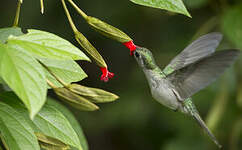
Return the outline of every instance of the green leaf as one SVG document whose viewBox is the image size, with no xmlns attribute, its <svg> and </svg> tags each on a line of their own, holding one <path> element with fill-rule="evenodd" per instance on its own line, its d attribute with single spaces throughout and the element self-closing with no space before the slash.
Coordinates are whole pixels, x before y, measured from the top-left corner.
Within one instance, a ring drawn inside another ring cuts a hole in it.
<svg viewBox="0 0 242 150">
<path fill-rule="evenodd" d="M 0 102 L 0 129 L 1 137 L 8 148 L 10 150 L 39 150 L 40 148 L 36 137 L 34 134 L 34 132 L 30 126 L 26 123 L 25 119 L 22 115 L 22 114 L 14 110 L 13 108 L 6 104 L 2 102 Z"/>
<path fill-rule="evenodd" d="M 34 123 L 38 128 L 41 132 L 48 136 L 53 137 L 63 142 L 64 143 L 75 147 L 81 149 L 81 145 L 77 135 L 76 133 L 69 122 L 61 112 L 57 109 L 52 106 L 48 105 L 45 105 L 35 118 L 33 121 Z"/>
<path fill-rule="evenodd" d="M 186 15 L 186 16 L 191 17 L 191 16 L 184 5 L 182 0 L 129 0 L 132 2 L 137 4 L 146 6 L 151 7 L 163 9 L 173 12 L 174 12 Z"/>
<path fill-rule="evenodd" d="M 59 103 L 55 100 L 50 98 L 49 97 L 47 103 L 52 106 L 53 106 L 62 112 L 62 113 L 68 120 L 77 134 L 81 143 L 81 145 L 83 149 L 84 150 L 88 150 L 88 144 L 82 129 L 79 123 L 75 118 L 73 114 L 65 107 Z"/>
<path fill-rule="evenodd" d="M 67 84 L 71 83 L 72 82 L 77 82 L 82 80 L 88 76 L 86 74 L 82 69 L 75 61 L 71 60 L 63 60 L 45 59 L 40 59 L 41 62 L 45 65 L 59 78 Z M 62 86 L 49 72 L 45 69 L 46 76 L 48 80 L 52 82 L 56 87 L 62 87 Z"/>
<path fill-rule="evenodd" d="M 17 45 L 26 51 L 27 51 L 35 55 L 37 56 L 35 57 L 40 57 L 56 59 L 66 59 L 81 60 L 85 60 L 90 61 L 88 57 L 81 51 L 76 47 L 66 40 L 54 34 L 43 31 L 31 29 L 29 29 L 27 34 L 22 35 L 17 37 L 15 36 L 10 36 L 8 40 L 9 43 Z"/>
<path fill-rule="evenodd" d="M 0 31 L 0 43 L 5 43 L 10 35 L 18 36 L 24 34 L 21 32 L 21 28 L 15 27 L 9 27 L 7 28 L 1 28 Z"/>
<path fill-rule="evenodd" d="M 233 7 L 226 11 L 222 19 L 222 29 L 224 33 L 231 42 L 237 47 L 241 49 L 242 49 L 242 18 L 242 4 Z"/>
<path fill-rule="evenodd" d="M 0 75 L 7 84 L 18 96 L 24 103 L 28 109 L 30 113 L 30 117 L 33 118 L 38 111 L 40 110 L 44 103 L 46 99 L 47 89 L 46 79 L 41 65 L 30 55 L 13 47 L 11 47 L 7 45 L 0 44 Z"/>
<path fill-rule="evenodd" d="M 6 103 L 12 107 L 16 110 L 17 110 L 26 118 L 26 122 L 28 122 L 34 130 L 34 132 L 42 133 L 50 137 L 55 138 L 66 144 L 70 145 L 79 149 L 81 149 L 81 145 L 78 136 L 67 119 L 58 108 L 54 108 L 56 107 L 48 104 L 48 103 L 44 105 L 44 106 L 41 110 L 35 117 L 33 121 L 32 121 L 28 118 L 26 109 L 18 101 L 18 97 L 17 99 L 16 95 L 11 92 L 6 92 L 2 94 L 0 94 L 0 98 L 2 101 L 2 99 L 6 100 L 5 104 Z"/>
</svg>

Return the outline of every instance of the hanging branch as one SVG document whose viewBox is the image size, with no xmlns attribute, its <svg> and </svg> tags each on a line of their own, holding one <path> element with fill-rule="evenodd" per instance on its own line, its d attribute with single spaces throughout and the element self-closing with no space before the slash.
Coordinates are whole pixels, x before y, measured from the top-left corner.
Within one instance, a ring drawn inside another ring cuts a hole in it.
<svg viewBox="0 0 242 150">
<path fill-rule="evenodd" d="M 41 12 L 43 15 L 44 11 L 44 4 L 43 0 L 40 0 Z"/>
<path fill-rule="evenodd" d="M 20 11 L 21 5 L 23 1 L 21 0 L 19 0 L 17 6 L 16 13 L 13 25 L 15 27 L 17 27 L 19 22 Z"/>
</svg>

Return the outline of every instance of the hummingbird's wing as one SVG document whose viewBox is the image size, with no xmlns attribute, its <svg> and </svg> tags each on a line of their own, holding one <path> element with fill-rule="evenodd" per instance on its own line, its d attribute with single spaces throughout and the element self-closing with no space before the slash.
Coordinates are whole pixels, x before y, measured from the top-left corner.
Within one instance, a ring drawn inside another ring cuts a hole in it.
<svg viewBox="0 0 242 150">
<path fill-rule="evenodd" d="M 214 53 L 215 50 L 219 44 L 222 38 L 222 35 L 219 33 L 211 33 L 203 36 L 202 36 L 193 42 L 188 46 L 179 54 L 167 65 L 163 71 L 167 76 L 176 70 L 178 70 L 203 58 Z"/>
<path fill-rule="evenodd" d="M 235 60 L 239 54 L 239 50 L 225 50 L 223 51 L 215 52 L 215 53 L 193 64 L 189 65 L 184 68 L 181 69 L 174 72 L 168 76 L 167 77 L 171 82 L 174 86 L 174 91 L 177 96 L 181 100 L 187 99 L 200 90 L 204 88 L 212 82 L 224 72 L 226 68 L 228 68 Z"/>
</svg>

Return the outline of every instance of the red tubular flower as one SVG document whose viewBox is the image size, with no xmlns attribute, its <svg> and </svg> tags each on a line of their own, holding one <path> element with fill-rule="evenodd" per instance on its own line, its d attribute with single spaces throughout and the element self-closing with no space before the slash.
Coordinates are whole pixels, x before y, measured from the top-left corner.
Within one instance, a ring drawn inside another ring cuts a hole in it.
<svg viewBox="0 0 242 150">
<path fill-rule="evenodd" d="M 123 45 L 125 45 L 130 51 L 130 55 L 132 56 L 134 51 L 135 51 L 137 47 L 133 42 L 132 39 L 131 41 L 123 43 Z"/>
<path fill-rule="evenodd" d="M 102 70 L 101 80 L 105 82 L 108 82 L 108 80 L 114 77 L 114 73 L 107 71 L 109 70 L 105 67 L 100 67 L 101 72 Z"/>
</svg>

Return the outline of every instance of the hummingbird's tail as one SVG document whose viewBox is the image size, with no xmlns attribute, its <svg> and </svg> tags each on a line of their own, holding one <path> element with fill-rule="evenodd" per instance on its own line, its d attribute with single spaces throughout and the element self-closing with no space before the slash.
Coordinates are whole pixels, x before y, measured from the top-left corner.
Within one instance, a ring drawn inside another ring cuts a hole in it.
<svg viewBox="0 0 242 150">
<path fill-rule="evenodd" d="M 191 99 L 192 98 L 189 98 L 187 99 L 183 102 L 183 104 L 188 113 L 196 120 L 200 127 L 204 129 L 205 131 L 209 136 L 214 143 L 220 148 L 222 148 L 222 144 L 221 146 L 216 138 L 206 125 L 205 123 L 200 116 L 196 108 Z"/>
<path fill-rule="evenodd" d="M 202 127 L 212 140 L 219 148 L 222 148 L 222 144 L 221 146 L 218 141 L 211 131 L 209 129 L 201 118 L 199 114 L 197 113 L 193 114 L 192 116 L 197 122 L 200 126 L 201 127 Z"/>
</svg>

